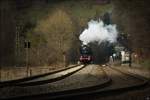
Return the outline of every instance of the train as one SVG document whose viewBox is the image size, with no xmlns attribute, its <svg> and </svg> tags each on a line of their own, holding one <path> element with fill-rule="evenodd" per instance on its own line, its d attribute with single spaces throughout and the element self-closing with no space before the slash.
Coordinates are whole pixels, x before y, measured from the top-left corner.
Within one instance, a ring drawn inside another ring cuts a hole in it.
<svg viewBox="0 0 150 100">
<path fill-rule="evenodd" d="M 85 64 L 93 63 L 93 57 L 92 50 L 89 45 L 82 45 L 80 48 L 80 55 L 79 59 L 80 63 Z"/>
</svg>

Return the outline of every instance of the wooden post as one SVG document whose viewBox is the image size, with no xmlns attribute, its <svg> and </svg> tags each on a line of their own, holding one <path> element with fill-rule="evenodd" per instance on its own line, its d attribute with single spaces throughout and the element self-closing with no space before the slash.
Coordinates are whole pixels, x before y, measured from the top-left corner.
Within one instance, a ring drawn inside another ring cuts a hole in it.
<svg viewBox="0 0 150 100">
<path fill-rule="evenodd" d="M 31 76 L 30 75 L 30 69 L 28 64 L 29 60 L 29 51 L 28 51 L 30 47 L 30 42 L 26 41 L 25 40 L 25 44 L 26 54 L 26 63 L 27 73 L 27 77 Z"/>
<path fill-rule="evenodd" d="M 29 75 L 29 71 L 28 60 L 28 48 L 26 48 L 26 61 L 27 73 L 27 77 L 31 76 Z"/>
<path fill-rule="evenodd" d="M 132 56 L 131 55 L 132 53 L 130 49 L 129 54 L 129 67 L 133 66 L 132 65 Z"/>
<path fill-rule="evenodd" d="M 67 53 L 63 52 L 63 57 L 64 67 L 66 67 L 66 54 Z"/>
</svg>

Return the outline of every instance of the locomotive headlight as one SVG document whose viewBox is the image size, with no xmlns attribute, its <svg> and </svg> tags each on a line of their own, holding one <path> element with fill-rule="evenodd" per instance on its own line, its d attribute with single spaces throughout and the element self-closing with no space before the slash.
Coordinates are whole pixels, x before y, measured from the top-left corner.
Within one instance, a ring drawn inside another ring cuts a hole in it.
<svg viewBox="0 0 150 100">
<path fill-rule="evenodd" d="M 83 58 L 84 57 L 80 56 L 80 60 L 83 60 Z"/>
<path fill-rule="evenodd" d="M 90 60 L 90 56 L 88 56 L 88 60 Z"/>
</svg>

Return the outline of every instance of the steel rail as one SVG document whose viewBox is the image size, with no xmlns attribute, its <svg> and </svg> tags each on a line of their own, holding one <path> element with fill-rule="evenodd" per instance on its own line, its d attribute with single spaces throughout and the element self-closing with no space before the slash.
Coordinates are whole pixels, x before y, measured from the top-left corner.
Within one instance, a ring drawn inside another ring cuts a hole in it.
<svg viewBox="0 0 150 100">
<path fill-rule="evenodd" d="M 131 73 L 125 72 L 122 71 L 117 69 L 118 71 L 122 73 L 131 77 L 133 77 L 142 81 L 136 84 L 132 85 L 131 85 L 124 87 L 109 89 L 105 89 L 105 86 L 104 88 L 100 88 L 93 91 L 93 90 L 88 91 L 84 92 L 72 93 L 73 94 L 69 93 L 67 95 L 63 94 L 58 96 L 56 96 L 52 98 L 53 97 L 47 97 L 45 94 L 45 98 L 43 98 L 43 100 L 57 99 L 65 99 L 63 98 L 67 99 L 70 98 L 74 98 L 76 99 L 81 97 L 82 96 L 95 95 L 97 94 L 102 96 L 105 95 L 111 94 L 120 93 L 124 91 L 134 90 L 135 89 L 140 88 L 147 85 L 149 81 L 150 80 L 146 80 L 148 79 L 140 76 L 141 75 L 136 75 Z M 114 84 L 112 84 L 112 83 L 106 86 L 106 87 Z M 42 97 L 41 99 L 37 99 L 39 100 L 42 100 Z M 30 98 L 29 100 L 31 100 Z M 113 83 L 113 80 L 112 81 Z"/>
<path fill-rule="evenodd" d="M 102 70 L 105 74 L 107 76 L 107 80 L 103 81 L 103 83 L 101 83 L 101 84 L 89 87 L 77 89 L 61 91 L 59 92 L 46 93 L 34 95 L 22 96 L 9 98 L 3 99 L 1 100 L 21 100 L 19 99 L 26 100 L 34 100 L 32 99 L 41 100 L 45 100 L 58 99 L 75 98 L 73 97 L 77 98 L 83 96 L 93 95 L 97 94 L 100 95 L 104 95 L 114 93 L 118 93 L 128 90 L 138 89 L 137 88 L 145 86 L 148 82 L 148 80 L 144 78 L 140 77 L 136 75 L 130 74 L 132 73 L 124 72 L 123 71 L 113 68 L 113 69 L 123 74 L 140 80 L 142 82 L 140 82 L 136 84 L 131 85 L 117 88 L 113 88 L 105 89 L 105 87 L 112 85 L 113 85 L 112 82 L 113 81 L 107 74 L 103 68 L 102 69 Z M 112 68 L 111 66 L 110 68 Z"/>
<path fill-rule="evenodd" d="M 86 65 L 82 66 L 82 67 L 71 72 L 64 75 L 59 76 L 55 78 L 46 79 L 37 81 L 32 81 L 34 82 L 30 81 L 32 82 L 26 82 L 24 83 L 25 82 L 21 83 L 15 84 L 17 86 L 21 86 L 26 87 L 24 86 L 29 86 L 42 85 L 43 84 L 55 82 L 66 78 L 77 72 L 82 69 L 86 67 Z M 57 74 L 57 73 L 56 72 L 56 74 Z"/>
<path fill-rule="evenodd" d="M 81 95 L 89 93 L 89 91 L 92 91 L 99 90 L 111 84 L 112 81 L 110 77 L 108 77 L 104 69 L 102 67 L 101 69 L 104 74 L 106 79 L 104 80 L 100 84 L 88 87 L 81 88 L 69 90 L 67 90 L 55 92 L 46 93 L 34 95 L 26 96 L 22 96 L 9 98 L 3 99 L 1 100 L 13 100 L 11 99 L 20 100 L 20 99 L 27 100 L 31 100 L 35 99 L 40 100 L 45 100 L 56 99 L 65 97 L 72 96 Z"/>
<path fill-rule="evenodd" d="M 0 88 L 8 86 L 12 86 L 22 82 L 28 81 L 36 79 L 50 75 L 58 73 L 63 71 L 68 70 L 72 68 L 74 68 L 78 66 L 81 66 L 79 65 L 75 65 L 70 67 L 64 68 L 50 72 L 44 74 L 36 75 L 32 76 L 19 79 L 12 80 L 0 82 Z"/>
<path fill-rule="evenodd" d="M 148 82 L 148 79 L 142 76 L 135 74 L 125 71 L 122 71 L 116 68 L 110 66 L 109 68 L 110 68 L 119 72 L 125 75 L 135 78 L 139 80 L 141 80 L 142 83 L 145 84 Z"/>
</svg>

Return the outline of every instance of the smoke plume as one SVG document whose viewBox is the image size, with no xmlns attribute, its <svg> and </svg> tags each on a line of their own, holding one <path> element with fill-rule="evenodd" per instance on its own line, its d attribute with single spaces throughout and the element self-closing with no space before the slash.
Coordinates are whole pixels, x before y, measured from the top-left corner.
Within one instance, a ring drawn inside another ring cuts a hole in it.
<svg viewBox="0 0 150 100">
<path fill-rule="evenodd" d="M 117 41 L 116 40 L 118 32 L 116 28 L 116 25 L 110 25 L 112 24 L 106 25 L 104 24 L 102 20 L 97 20 L 99 21 L 90 20 L 92 21 L 88 22 L 88 28 L 83 31 L 80 35 L 79 38 L 83 43 L 84 44 L 86 44 L 94 42 L 98 42 L 99 45 L 100 43 L 108 41 L 109 43 L 113 43 Z"/>
</svg>

